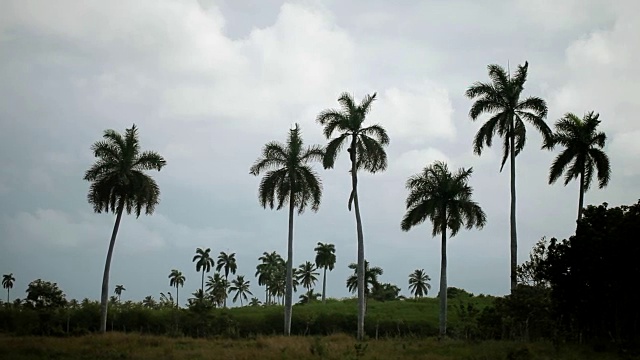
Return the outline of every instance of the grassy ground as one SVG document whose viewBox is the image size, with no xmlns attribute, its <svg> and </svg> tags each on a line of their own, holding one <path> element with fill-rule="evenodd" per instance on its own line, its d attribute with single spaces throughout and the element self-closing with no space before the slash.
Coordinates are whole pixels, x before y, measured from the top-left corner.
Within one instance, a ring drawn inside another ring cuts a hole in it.
<svg viewBox="0 0 640 360">
<path fill-rule="evenodd" d="M 53 359 L 181 359 L 189 360 L 210 359 L 240 360 L 299 359 L 428 359 L 434 360 L 457 359 L 480 360 L 511 359 L 517 360 L 540 359 L 573 359 L 577 360 L 602 359 L 618 359 L 612 354 L 595 353 L 588 348 L 567 345 L 556 351 L 550 343 L 534 343 L 494 342 L 468 343 L 450 340 L 439 342 L 435 339 L 415 339 L 407 338 L 371 340 L 359 345 L 353 337 L 339 334 L 325 337 L 286 337 L 276 336 L 237 340 L 213 339 L 173 338 L 133 334 L 109 333 L 105 335 L 93 335 L 69 338 L 0 336 L 0 359 L 24 360 Z"/>
</svg>

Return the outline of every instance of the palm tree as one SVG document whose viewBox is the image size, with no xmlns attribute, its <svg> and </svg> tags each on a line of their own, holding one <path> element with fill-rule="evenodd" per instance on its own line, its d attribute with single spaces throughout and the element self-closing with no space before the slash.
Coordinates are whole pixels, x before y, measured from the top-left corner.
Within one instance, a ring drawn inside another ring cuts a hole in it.
<svg viewBox="0 0 640 360">
<path fill-rule="evenodd" d="M 2 284 L 3 288 L 7 289 L 7 303 L 11 302 L 10 301 L 10 289 L 13 287 L 15 280 L 14 276 L 13 278 L 13 273 L 8 273 L 10 274 L 4 274 L 3 277 Z"/>
<path fill-rule="evenodd" d="M 253 295 L 249 289 L 250 281 L 244 279 L 244 275 L 239 275 L 231 282 L 232 286 L 229 288 L 229 292 L 234 292 L 236 293 L 232 300 L 235 304 L 239 297 L 242 307 L 243 305 L 243 299 L 248 301 L 248 295 Z"/>
<path fill-rule="evenodd" d="M 284 261 L 280 255 L 274 251 L 270 253 L 264 251 L 263 255 L 258 259 L 262 262 L 257 265 L 255 274 L 258 278 L 258 283 L 260 286 L 265 285 L 265 304 L 269 305 L 270 301 L 270 285 L 273 284 L 276 272 L 279 267 L 285 267 Z"/>
<path fill-rule="evenodd" d="M 101 293 L 101 309 L 100 332 L 106 332 L 110 265 L 116 238 L 123 212 L 130 214 L 134 212 L 138 218 L 144 207 L 146 215 L 151 215 L 159 202 L 160 190 L 155 180 L 144 172 L 153 169 L 160 171 L 166 164 L 165 159 L 156 152 L 148 151 L 141 152 L 138 134 L 138 130 L 134 124 L 130 129 L 126 129 L 124 136 L 114 130 L 105 130 L 103 136 L 103 140 L 94 143 L 91 149 L 98 160 L 85 172 L 84 179 L 91 182 L 90 188 L 87 198 L 96 213 L 111 212 L 117 214 L 110 241 L 104 270 Z"/>
<path fill-rule="evenodd" d="M 226 302 L 229 285 L 228 281 L 218 272 L 214 273 L 214 277 L 208 276 L 207 287 L 207 291 L 211 296 L 217 306 L 223 306 Z"/>
<path fill-rule="evenodd" d="M 409 191 L 406 203 L 407 210 L 400 225 L 403 231 L 408 231 L 413 227 L 429 219 L 433 225 L 432 236 L 442 234 L 441 249 L 440 304 L 440 336 L 446 336 L 447 300 L 447 270 L 446 237 L 447 228 L 451 231 L 451 237 L 455 236 L 463 224 L 468 229 L 475 227 L 482 228 L 486 222 L 486 215 L 478 204 L 472 200 L 473 188 L 467 183 L 472 173 L 472 169 L 460 169 L 453 175 L 449 170 L 446 163 L 437 161 L 435 163 L 424 168 L 423 172 L 412 176 L 406 181 L 406 187 Z"/>
<path fill-rule="evenodd" d="M 318 175 L 310 165 L 310 163 L 323 158 L 324 152 L 320 146 L 316 145 L 304 148 L 299 127 L 296 123 L 294 130 L 290 130 L 287 143 L 269 142 L 263 148 L 262 157 L 257 160 L 250 169 L 250 173 L 256 176 L 265 171 L 267 171 L 259 186 L 259 202 L 265 209 L 268 205 L 272 210 L 277 202 L 277 210 L 281 210 L 288 201 L 289 207 L 288 252 L 287 256 L 284 323 L 284 335 L 290 335 L 292 307 L 293 277 L 293 232 L 294 210 L 298 208 L 298 215 L 302 214 L 308 204 L 314 212 L 318 210 L 322 193 L 322 185 Z"/>
<path fill-rule="evenodd" d="M 321 112 L 316 119 L 324 127 L 323 131 L 326 138 L 330 140 L 326 148 L 326 153 L 323 160 L 324 169 L 333 168 L 339 151 L 348 143 L 348 149 L 351 165 L 350 169 L 352 188 L 348 203 L 349 212 L 353 203 L 355 210 L 358 250 L 357 259 L 361 275 L 365 272 L 364 237 L 362 227 L 357 189 L 358 180 L 357 175 L 357 170 L 364 170 L 374 173 L 385 170 L 387 166 L 387 156 L 383 147 L 389 144 L 389 138 L 385 129 L 378 124 L 363 128 L 363 123 L 371 108 L 371 104 L 376 98 L 376 94 L 366 96 L 358 106 L 351 95 L 345 92 L 338 99 L 342 109 L 328 109 Z M 358 315 L 357 336 L 358 340 L 362 340 L 364 336 L 365 300 L 365 279 L 361 276 L 358 280 Z M 341 134 L 335 138 L 331 139 L 335 130 Z"/>
<path fill-rule="evenodd" d="M 120 300 L 122 292 L 126 290 L 123 285 L 116 285 L 114 292 L 118 297 L 118 302 L 120 302 Z"/>
<path fill-rule="evenodd" d="M 308 291 L 304 294 L 300 295 L 299 298 L 300 299 L 299 304 L 304 304 L 317 301 L 321 294 L 317 293 L 314 292 L 314 289 L 308 289 Z"/>
<path fill-rule="evenodd" d="M 196 248 L 196 255 L 193 257 L 192 262 L 196 262 L 196 271 L 199 272 L 202 270 L 201 289 L 200 289 L 204 294 L 204 280 L 205 272 L 208 273 L 215 263 L 213 259 L 210 255 L 211 248 L 204 250 L 201 248 Z"/>
<path fill-rule="evenodd" d="M 466 96 L 471 99 L 478 98 L 470 109 L 469 116 L 474 121 L 485 112 L 493 116 L 478 130 L 473 143 L 474 151 L 477 155 L 481 154 L 484 146 L 491 147 L 493 137 L 496 133 L 503 138 L 503 154 L 500 171 L 502 171 L 507 159 L 510 159 L 511 174 L 510 245 L 511 258 L 510 265 L 510 284 L 512 293 L 517 285 L 517 241 L 516 218 L 516 177 L 515 158 L 523 149 L 526 139 L 525 121 L 531 124 L 542 134 L 544 142 L 543 148 L 551 146 L 553 138 L 551 130 L 543 119 L 547 116 L 548 109 L 545 101 L 538 97 L 531 97 L 521 100 L 521 96 L 527 76 L 528 62 L 525 62 L 524 66 L 519 66 L 513 78 L 501 66 L 493 64 L 488 66 L 488 71 L 491 83 L 476 82 L 466 90 Z"/>
<path fill-rule="evenodd" d="M 179 286 L 184 286 L 184 284 L 186 280 L 185 276 L 181 272 L 176 269 L 172 269 L 171 272 L 168 277 L 170 280 L 170 286 L 173 287 L 175 286 L 176 290 L 176 305 L 179 309 Z"/>
<path fill-rule="evenodd" d="M 365 277 L 364 275 L 365 283 L 365 299 L 370 293 L 370 288 L 379 283 L 377 278 L 383 274 L 383 269 L 379 267 L 370 267 L 369 262 L 365 260 Z M 358 268 L 356 263 L 352 263 L 348 265 L 349 269 L 354 270 L 354 273 L 347 278 L 346 284 L 349 291 L 353 293 L 358 289 Z"/>
<path fill-rule="evenodd" d="M 142 304 L 144 307 L 151 308 L 155 308 L 157 305 L 157 303 L 151 295 L 147 296 L 143 299 Z"/>
<path fill-rule="evenodd" d="M 555 124 L 554 144 L 560 144 L 565 148 L 555 159 L 550 169 L 549 176 L 549 184 L 553 184 L 565 172 L 564 186 L 572 180 L 580 178 L 578 220 L 582 218 L 584 194 L 590 187 L 594 172 L 596 168 L 600 189 L 608 184 L 611 172 L 610 163 L 607 155 L 601 149 L 605 147 L 606 136 L 604 132 L 597 132 L 597 127 L 600 123 L 599 115 L 591 111 L 581 119 L 574 114 L 568 113 Z"/>
<path fill-rule="evenodd" d="M 256 297 L 252 297 L 248 305 L 251 306 L 256 307 L 261 305 L 261 301 L 257 298 Z"/>
<path fill-rule="evenodd" d="M 430 276 L 425 273 L 424 269 L 417 269 L 409 275 L 409 289 L 412 294 L 414 294 L 415 298 L 426 296 L 428 292 L 431 288 L 429 281 L 431 281 Z"/>
<path fill-rule="evenodd" d="M 316 254 L 315 262 L 318 268 L 323 268 L 323 279 L 322 302 L 325 303 L 326 301 L 326 275 L 327 269 L 331 272 L 334 268 L 336 261 L 335 248 L 334 244 L 325 244 L 318 242 L 317 246 L 314 250 Z"/>
<path fill-rule="evenodd" d="M 229 273 L 236 274 L 237 266 L 235 257 L 235 253 L 228 254 L 224 252 L 220 252 L 217 263 L 216 271 L 220 271 L 224 268 L 225 279 L 228 284 L 228 279 Z M 224 298 L 224 307 L 226 307 L 226 295 Z"/>
<path fill-rule="evenodd" d="M 315 264 L 307 261 L 298 267 L 297 275 L 296 278 L 300 283 L 304 287 L 309 291 L 313 287 L 317 281 L 317 277 L 318 273 Z"/>
</svg>

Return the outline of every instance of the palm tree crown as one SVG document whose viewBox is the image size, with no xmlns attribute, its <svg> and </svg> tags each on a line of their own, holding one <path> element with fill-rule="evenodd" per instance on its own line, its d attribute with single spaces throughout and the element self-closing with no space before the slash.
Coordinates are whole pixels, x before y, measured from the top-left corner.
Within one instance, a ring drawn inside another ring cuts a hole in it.
<svg viewBox="0 0 640 360">
<path fill-rule="evenodd" d="M 431 288 L 429 281 L 431 281 L 430 276 L 425 273 L 424 269 L 417 269 L 409 275 L 409 289 L 413 295 L 414 294 L 416 298 L 426 296 L 428 292 Z"/>
<path fill-rule="evenodd" d="M 180 271 L 176 269 L 172 269 L 171 272 L 168 277 L 169 277 L 170 281 L 170 286 L 176 288 L 176 306 L 179 307 L 179 285 L 180 287 L 184 286 L 184 283 L 186 280 L 185 276 Z"/>
<path fill-rule="evenodd" d="M 572 179 L 580 179 L 580 192 L 578 218 L 581 219 L 584 193 L 589 189 L 596 169 L 600 189 L 608 184 L 611 173 L 610 163 L 607 155 L 601 150 L 605 147 L 606 136 L 604 132 L 598 132 L 597 128 L 600 123 L 599 115 L 591 111 L 581 119 L 574 114 L 568 113 L 555 123 L 554 145 L 559 144 L 565 149 L 555 158 L 549 172 L 549 183 L 553 184 L 564 173 L 564 183 L 565 187 Z"/>
<path fill-rule="evenodd" d="M 84 180 L 91 182 L 87 198 L 96 213 L 110 212 L 117 214 L 109 245 L 103 277 L 101 293 L 101 307 L 100 332 L 106 331 L 110 265 L 116 238 L 123 212 L 130 214 L 134 212 L 138 218 L 143 208 L 147 215 L 151 215 L 159 202 L 160 190 L 154 179 L 144 172 L 153 169 L 160 171 L 166 164 L 164 158 L 154 151 L 141 151 L 137 129 L 135 123 L 130 129 L 126 129 L 124 136 L 114 130 L 106 130 L 103 135 L 103 140 L 94 143 L 91 149 L 98 160 L 85 172 Z"/>
<path fill-rule="evenodd" d="M 326 299 L 326 276 L 327 270 L 332 271 L 334 268 L 336 261 L 335 248 L 334 244 L 324 244 L 319 241 L 314 249 L 316 251 L 316 255 L 315 262 L 318 268 L 323 268 L 323 283 L 322 298 L 322 302 L 325 303 Z"/>
<path fill-rule="evenodd" d="M 383 274 L 383 269 L 379 267 L 370 267 L 368 261 L 365 261 L 365 293 L 367 296 L 370 292 L 370 286 L 372 287 L 379 283 L 377 278 Z M 348 277 L 346 283 L 347 287 L 350 292 L 355 292 L 357 289 L 357 264 L 352 263 L 347 266 L 355 272 Z"/>
<path fill-rule="evenodd" d="M 14 282 L 15 282 L 15 278 L 13 277 L 13 273 L 8 273 L 10 274 L 3 274 L 2 284 L 3 288 L 7 289 L 7 303 L 9 303 L 10 295 L 10 289 L 13 288 Z"/>
<path fill-rule="evenodd" d="M 300 265 L 297 272 L 297 278 L 301 285 L 308 290 L 312 288 L 316 282 L 319 274 L 316 270 L 316 265 L 308 261 L 306 262 Z"/>
<path fill-rule="evenodd" d="M 224 269 L 225 278 L 228 278 L 229 274 L 235 274 L 237 270 L 237 266 L 235 257 L 235 253 L 228 254 L 224 252 L 220 252 L 215 270 L 220 271 Z"/>
<path fill-rule="evenodd" d="M 123 285 L 116 285 L 114 292 L 118 297 L 118 301 L 120 301 L 120 299 L 122 292 L 126 290 Z"/>
<path fill-rule="evenodd" d="M 240 298 L 241 307 L 243 304 L 243 299 L 248 301 L 248 295 L 253 295 L 249 289 L 250 285 L 250 281 L 245 280 L 243 275 L 239 275 L 231 282 L 231 286 L 229 289 L 230 292 L 234 292 L 236 293 L 232 300 L 233 300 L 234 304 Z"/>
<path fill-rule="evenodd" d="M 205 272 L 209 272 L 214 265 L 215 264 L 214 260 L 210 255 L 211 248 L 204 250 L 201 248 L 196 248 L 196 255 L 193 257 L 192 262 L 196 262 L 196 271 L 198 272 L 202 271 L 201 290 L 204 294 L 204 276 Z"/>
</svg>

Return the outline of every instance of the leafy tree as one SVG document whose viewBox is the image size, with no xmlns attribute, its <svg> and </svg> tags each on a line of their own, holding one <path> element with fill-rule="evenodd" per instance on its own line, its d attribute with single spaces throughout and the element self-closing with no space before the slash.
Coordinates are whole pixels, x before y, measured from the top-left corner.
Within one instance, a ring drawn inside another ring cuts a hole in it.
<svg viewBox="0 0 640 360">
<path fill-rule="evenodd" d="M 523 66 L 519 66 L 513 78 L 500 66 L 494 64 L 487 66 L 491 83 L 476 82 L 466 90 L 466 96 L 471 99 L 476 99 L 469 112 L 470 118 L 475 121 L 481 115 L 485 113 L 490 114 L 491 118 L 480 127 L 473 141 L 474 152 L 480 156 L 485 145 L 489 148 L 492 144 L 493 137 L 496 133 L 503 138 L 503 154 L 500 171 L 502 171 L 507 159 L 510 159 L 511 180 L 510 249 L 511 254 L 510 271 L 511 292 L 515 289 L 517 282 L 517 240 L 516 217 L 516 175 L 515 158 L 523 150 L 526 140 L 526 133 L 525 122 L 531 123 L 542 135 L 544 140 L 544 147 L 552 147 L 553 139 L 552 132 L 544 120 L 547 115 L 548 109 L 545 101 L 538 97 L 529 97 L 521 99 L 527 77 L 528 61 Z"/>
<path fill-rule="evenodd" d="M 26 301 L 32 306 L 36 308 L 60 308 L 65 306 L 66 302 L 65 296 L 62 290 L 58 288 L 57 283 L 53 283 L 39 279 L 37 279 L 28 284 Z"/>
<path fill-rule="evenodd" d="M 106 332 L 109 271 L 114 247 L 123 212 L 130 214 L 134 212 L 138 218 L 144 207 L 146 215 L 151 215 L 159 202 L 160 190 L 154 179 L 144 172 L 153 169 L 160 171 L 166 164 L 165 159 L 156 152 L 148 151 L 141 152 L 138 134 L 138 130 L 134 124 L 130 129 L 126 129 L 124 136 L 114 130 L 105 130 L 103 136 L 103 140 L 94 143 L 91 149 L 98 160 L 85 172 L 84 180 L 91 182 L 87 198 L 96 213 L 111 212 L 117 214 L 109 245 L 102 282 L 100 332 Z"/>
<path fill-rule="evenodd" d="M 365 297 L 365 309 L 366 307 L 366 300 L 369 296 L 370 292 L 370 289 L 378 284 L 378 277 L 383 274 L 383 269 L 379 267 L 370 267 L 369 262 L 365 260 L 365 276 L 363 277 L 365 280 L 365 287 L 364 291 Z M 353 293 L 358 290 L 358 267 L 356 263 L 351 263 L 348 267 L 354 271 L 354 274 L 350 275 L 347 279 L 346 284 L 349 291 Z"/>
<path fill-rule="evenodd" d="M 352 96 L 345 92 L 338 98 L 341 109 L 328 109 L 321 112 L 316 120 L 324 127 L 323 131 L 326 138 L 330 140 L 326 148 L 326 152 L 323 161 L 323 165 L 325 169 L 333 168 L 339 151 L 348 143 L 348 149 L 351 165 L 350 169 L 352 188 L 348 203 L 349 212 L 353 203 L 355 212 L 358 247 L 357 264 L 361 274 L 365 274 L 365 263 L 364 240 L 357 188 L 358 179 L 357 174 L 358 170 L 364 170 L 373 173 L 386 170 L 387 164 L 387 156 L 383 146 L 389 145 L 389 138 L 384 128 L 378 124 L 363 128 L 364 121 L 371 108 L 371 105 L 376 98 L 376 93 L 364 97 L 360 104 L 356 104 Z M 357 337 L 361 341 L 364 337 L 365 299 L 365 280 L 362 275 L 358 280 L 358 314 Z M 334 132 L 340 133 L 336 138 L 331 139 Z"/>
<path fill-rule="evenodd" d="M 317 247 L 313 249 L 316 253 L 315 263 L 317 267 L 323 269 L 323 281 L 322 298 L 322 302 L 325 303 L 326 301 L 326 277 L 327 269 L 331 272 L 334 268 L 336 261 L 335 248 L 335 244 L 324 244 L 318 241 Z"/>
<path fill-rule="evenodd" d="M 581 119 L 574 114 L 568 113 L 555 124 L 554 143 L 563 146 L 564 150 L 553 161 L 549 174 L 549 183 L 553 184 L 564 172 L 565 176 L 564 183 L 565 187 L 573 179 L 580 179 L 579 196 L 578 221 L 582 218 L 584 199 L 584 193 L 589 190 L 593 176 L 596 169 L 600 188 L 605 187 L 609 182 L 611 171 L 609 159 L 602 149 L 605 145 L 606 137 L 605 132 L 598 132 L 597 128 L 600 123 L 599 115 L 591 111 Z"/>
<path fill-rule="evenodd" d="M 482 228 L 486 222 L 486 215 L 478 204 L 472 200 L 473 188 L 467 183 L 473 171 L 462 168 L 453 174 L 449 171 L 446 163 L 437 161 L 433 164 L 424 168 L 423 172 L 412 176 L 407 180 L 406 187 L 409 191 L 406 203 L 407 211 L 401 223 L 402 230 L 407 231 L 429 219 L 433 225 L 432 236 L 442 234 L 441 247 L 440 306 L 439 326 L 440 336 L 446 336 L 447 306 L 447 260 L 446 247 L 447 229 L 451 230 L 451 237 L 455 236 L 463 225 L 468 229 L 475 227 Z"/>
<path fill-rule="evenodd" d="M 306 304 L 308 303 L 317 301 L 321 294 L 317 293 L 314 292 L 314 289 L 308 289 L 307 292 L 299 296 L 299 304 Z"/>
<path fill-rule="evenodd" d="M 126 290 L 123 285 L 116 285 L 114 292 L 118 297 L 118 302 L 120 302 L 120 300 L 122 292 Z"/>
<path fill-rule="evenodd" d="M 212 257 L 211 259 L 210 253 L 211 249 L 207 247 L 206 251 L 201 248 L 196 248 L 196 255 L 193 257 L 192 262 L 196 262 L 196 271 L 198 272 L 202 271 L 201 290 L 204 295 L 204 280 L 205 272 L 208 273 L 215 263 Z"/>
<path fill-rule="evenodd" d="M 318 273 L 315 264 L 308 261 L 299 266 L 296 277 L 300 284 L 304 287 L 309 291 L 313 287 L 317 281 L 317 277 Z"/>
<path fill-rule="evenodd" d="M 299 215 L 303 213 L 308 204 L 314 212 L 318 210 L 322 193 L 322 184 L 317 174 L 310 164 L 323 158 L 324 152 L 319 145 L 304 148 L 299 126 L 296 124 L 294 129 L 290 130 L 287 143 L 269 142 L 263 148 L 262 155 L 253 165 L 250 169 L 250 173 L 256 176 L 266 171 L 259 187 L 259 202 L 265 209 L 268 205 L 272 210 L 277 203 L 277 210 L 282 209 L 285 203 L 289 204 L 288 246 L 286 274 L 284 329 L 284 335 L 290 335 L 292 307 L 293 277 L 293 246 L 294 210 L 297 209 Z"/>
<path fill-rule="evenodd" d="M 162 292 L 160 294 L 160 302 L 159 306 L 162 308 L 173 308 L 174 306 L 174 300 L 171 293 L 169 292 L 166 293 Z"/>
<path fill-rule="evenodd" d="M 250 286 L 250 281 L 244 279 L 244 275 L 239 275 L 231 282 L 231 286 L 229 289 L 230 292 L 235 292 L 233 299 L 234 304 L 239 298 L 242 307 L 243 305 L 243 298 L 246 302 L 248 299 L 247 295 L 253 295 L 249 288 Z"/>
<path fill-rule="evenodd" d="M 185 276 L 182 273 L 182 272 L 176 269 L 172 269 L 171 272 L 168 277 L 170 280 L 170 286 L 176 288 L 176 307 L 180 308 L 179 299 L 179 286 L 183 287 L 186 280 Z"/>
<path fill-rule="evenodd" d="M 396 300 L 399 298 L 400 288 L 394 284 L 388 283 L 375 283 L 372 288 L 371 293 L 371 298 L 379 302 Z"/>
<path fill-rule="evenodd" d="M 3 288 L 7 289 L 7 303 L 10 303 L 10 289 L 13 288 L 14 282 L 15 282 L 15 278 L 13 277 L 13 273 L 8 273 L 10 274 L 4 274 L 3 277 L 2 284 Z"/>
<path fill-rule="evenodd" d="M 424 269 L 417 269 L 409 275 L 409 289 L 412 294 L 414 294 L 415 298 L 426 296 L 431 287 L 430 283 L 431 279 L 429 275 L 425 273 Z"/>
<path fill-rule="evenodd" d="M 225 280 L 228 285 L 228 279 L 229 273 L 236 274 L 237 266 L 235 257 L 235 253 L 228 254 L 224 252 L 220 252 L 217 263 L 216 269 L 219 273 L 224 268 Z M 226 307 L 226 292 L 225 290 L 224 303 L 224 307 Z"/>
</svg>

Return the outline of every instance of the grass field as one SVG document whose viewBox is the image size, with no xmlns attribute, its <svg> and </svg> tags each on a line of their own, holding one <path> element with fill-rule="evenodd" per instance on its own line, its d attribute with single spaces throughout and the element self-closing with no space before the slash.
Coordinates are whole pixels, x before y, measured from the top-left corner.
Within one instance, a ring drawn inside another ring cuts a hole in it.
<svg viewBox="0 0 640 360">
<path fill-rule="evenodd" d="M 448 340 L 440 342 L 435 339 L 420 339 L 406 338 L 371 340 L 359 345 L 352 336 L 340 334 L 323 337 L 287 337 L 276 336 L 237 340 L 223 339 L 208 339 L 174 338 L 134 334 L 109 333 L 105 335 L 91 335 L 80 337 L 57 338 L 53 337 L 20 337 L 0 335 L 0 359 L 22 360 L 55 359 L 177 359 L 193 360 L 202 359 L 249 360 L 292 359 L 426 359 L 436 360 L 453 359 L 484 360 L 506 359 L 511 360 L 546 359 L 573 359 L 577 360 L 602 359 L 617 359 L 616 354 L 596 353 L 586 347 L 580 347 L 573 345 L 566 345 L 557 350 L 549 343 L 521 343 L 501 341 L 491 341 L 476 343 Z"/>
</svg>

